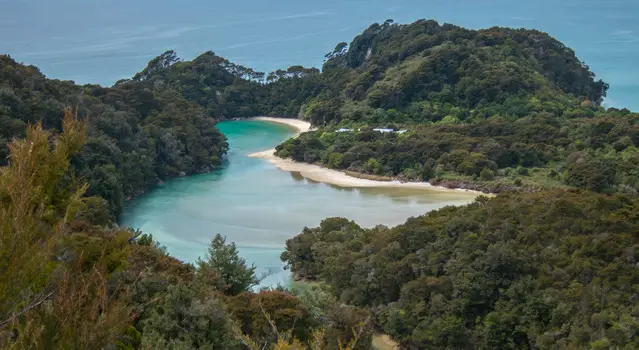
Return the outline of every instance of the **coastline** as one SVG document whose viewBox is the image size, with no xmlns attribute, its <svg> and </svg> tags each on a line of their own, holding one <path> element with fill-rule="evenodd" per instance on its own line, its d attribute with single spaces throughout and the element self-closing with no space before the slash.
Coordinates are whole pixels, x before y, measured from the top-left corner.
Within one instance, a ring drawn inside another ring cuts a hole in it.
<svg viewBox="0 0 639 350">
<path fill-rule="evenodd" d="M 251 118 L 249 119 L 263 121 L 286 125 L 296 130 L 297 131 L 296 136 L 304 132 L 310 131 L 312 128 L 310 123 L 302 120 L 291 118 L 270 117 L 264 116 Z"/>
<path fill-rule="evenodd" d="M 250 157 L 263 159 L 276 166 L 280 170 L 299 173 L 304 177 L 310 180 L 337 186 L 341 187 L 356 188 L 402 188 L 424 190 L 450 194 L 457 193 L 477 196 L 486 194 L 482 192 L 478 191 L 463 189 L 456 189 L 433 185 L 427 182 L 401 182 L 396 180 L 390 181 L 383 181 L 360 178 L 351 176 L 342 171 L 327 168 L 313 164 L 299 162 L 289 159 L 283 159 L 276 156 L 274 148 L 267 150 L 253 153 L 248 155 Z M 310 123 L 296 119 L 269 117 L 257 117 L 252 119 L 287 125 L 297 130 L 297 135 L 312 129 Z"/>
</svg>

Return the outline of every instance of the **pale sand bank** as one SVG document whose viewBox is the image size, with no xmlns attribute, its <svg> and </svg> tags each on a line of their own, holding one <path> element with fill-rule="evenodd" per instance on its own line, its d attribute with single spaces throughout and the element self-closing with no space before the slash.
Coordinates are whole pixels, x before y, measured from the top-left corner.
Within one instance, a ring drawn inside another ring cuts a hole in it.
<svg viewBox="0 0 639 350">
<path fill-rule="evenodd" d="M 299 162 L 294 161 L 290 159 L 283 159 L 275 156 L 275 149 L 271 149 L 251 154 L 248 157 L 265 159 L 283 171 L 296 172 L 300 173 L 304 177 L 313 181 L 335 185 L 340 187 L 359 188 L 369 187 L 388 188 L 404 188 L 417 189 L 443 193 L 443 192 L 454 193 L 469 198 L 479 196 L 482 192 L 459 189 L 451 189 L 438 186 L 434 186 L 427 182 L 378 181 L 366 179 L 362 179 L 350 176 L 341 171 L 325 168 L 317 165 Z M 285 124 L 297 129 L 300 133 L 308 131 L 311 129 L 310 123 L 295 119 L 268 117 L 258 117 L 253 119 L 277 123 Z"/>
<path fill-rule="evenodd" d="M 255 117 L 254 120 L 258 120 L 270 122 L 287 125 L 297 130 L 299 134 L 310 130 L 312 125 L 308 122 L 297 119 L 288 118 L 266 117 Z"/>
<path fill-rule="evenodd" d="M 374 349 L 379 350 L 395 350 L 399 349 L 399 344 L 393 341 L 389 335 L 383 334 L 374 334 L 372 340 L 372 345 Z"/>
</svg>

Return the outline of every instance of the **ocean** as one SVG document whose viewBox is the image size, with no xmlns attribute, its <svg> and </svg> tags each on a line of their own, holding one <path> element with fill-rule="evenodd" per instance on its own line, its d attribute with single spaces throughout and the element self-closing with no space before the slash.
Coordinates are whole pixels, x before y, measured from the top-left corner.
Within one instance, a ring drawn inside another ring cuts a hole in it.
<svg viewBox="0 0 639 350">
<path fill-rule="evenodd" d="M 19 61 L 38 66 L 48 77 L 87 83 L 110 85 L 143 69 L 148 61 L 168 49 L 176 50 L 182 59 L 190 59 L 209 49 L 237 63 L 266 72 L 299 64 L 320 67 L 325 54 L 333 49 L 338 42 L 349 41 L 372 23 L 392 19 L 401 23 L 427 18 L 475 29 L 497 26 L 535 28 L 549 33 L 575 50 L 579 58 L 591 67 L 597 76 L 612 85 L 604 105 L 639 110 L 639 0 L 494 1 L 451 0 L 447 1 L 419 0 L 392 1 L 386 0 L 263 1 L 251 0 L 225 1 L 112 0 L 107 1 L 64 0 L 0 0 L 0 53 L 7 53 Z"/>
</svg>

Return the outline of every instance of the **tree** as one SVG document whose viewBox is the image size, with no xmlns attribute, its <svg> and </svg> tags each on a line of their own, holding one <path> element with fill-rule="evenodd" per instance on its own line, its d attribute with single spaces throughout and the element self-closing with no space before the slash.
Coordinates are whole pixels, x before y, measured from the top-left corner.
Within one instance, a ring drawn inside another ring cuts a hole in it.
<svg viewBox="0 0 639 350">
<path fill-rule="evenodd" d="M 125 301 L 127 293 L 121 289 L 116 297 L 111 294 L 108 277 L 112 270 L 121 267 L 122 258 L 126 259 L 127 231 L 117 231 L 107 235 L 96 235 L 99 243 L 90 246 L 86 234 L 73 231 L 75 225 L 86 220 L 87 224 L 79 227 L 90 228 L 92 223 L 103 224 L 110 219 L 105 213 L 106 203 L 101 198 L 82 198 L 87 186 L 76 184 L 70 171 L 70 157 L 79 152 L 84 143 L 86 124 L 77 120 L 77 115 L 65 109 L 62 134 L 54 137 L 39 124 L 27 127 L 26 140 L 14 140 L 9 146 L 10 154 L 9 165 L 0 169 L 0 346 L 20 348 L 103 348 L 113 343 L 131 322 L 131 312 Z M 94 255 L 90 250 L 96 248 L 99 252 Z"/>
<path fill-rule="evenodd" d="M 204 260 L 198 259 L 197 264 L 199 276 L 214 270 L 219 274 L 220 281 L 222 285 L 221 288 L 227 295 L 236 295 L 243 292 L 249 291 L 251 287 L 256 286 L 259 282 L 255 274 L 255 265 L 247 266 L 245 259 L 241 258 L 234 243 L 226 244 L 226 238 L 216 233 L 209 246 Z"/>
<path fill-rule="evenodd" d="M 184 349 L 232 349 L 239 348 L 232 331 L 233 323 L 220 297 L 212 295 L 200 298 L 196 295 L 196 290 L 190 285 L 179 284 L 170 286 L 162 298 L 147 311 L 148 315 L 142 323 L 143 327 L 142 347 L 157 349 L 171 348 Z"/>
<path fill-rule="evenodd" d="M 378 160 L 374 158 L 369 158 L 364 165 L 364 170 L 369 173 L 374 174 L 379 174 L 381 170 L 382 166 Z"/>
<path fill-rule="evenodd" d="M 604 192 L 609 190 L 614 180 L 614 168 L 608 160 L 585 155 L 578 157 L 568 165 L 564 175 L 565 182 L 571 185 L 598 192 Z"/>
<path fill-rule="evenodd" d="M 325 55 L 326 60 L 330 60 L 338 56 L 344 55 L 346 53 L 348 45 L 346 42 L 341 42 L 336 45 L 336 46 L 333 51 Z"/>
<path fill-rule="evenodd" d="M 492 180 L 494 176 L 494 172 L 488 168 L 484 167 L 486 168 L 483 168 L 480 174 L 480 178 L 483 180 L 488 180 L 486 181 Z"/>
<path fill-rule="evenodd" d="M 64 133 L 57 138 L 52 149 L 49 143 L 50 134 L 42 129 L 41 125 L 28 126 L 26 140 L 14 141 L 9 145 L 10 154 L 9 165 L 0 170 L 0 252 L 0 328 L 12 323 L 25 312 L 43 303 L 53 295 L 51 280 L 57 264 L 49 260 L 56 239 L 64 230 L 68 219 L 76 216 L 70 211 L 87 188 L 83 185 L 68 193 L 60 183 L 69 170 L 69 157 L 80 150 L 84 142 L 84 124 L 74 119 L 71 111 L 67 109 L 64 122 Z"/>
<path fill-rule="evenodd" d="M 132 79 L 138 81 L 142 81 L 146 80 L 150 78 L 155 74 L 167 68 L 180 61 L 178 57 L 176 52 L 172 50 L 168 50 L 159 56 L 155 58 L 150 61 L 145 69 L 141 72 L 136 74 Z"/>
<path fill-rule="evenodd" d="M 349 224 L 346 219 L 327 219 L 316 228 L 306 228 L 297 236 L 289 240 L 282 258 L 296 275 L 317 279 L 339 303 L 374 310 L 377 324 L 405 348 L 433 349 L 484 348 L 498 349 L 551 348 L 559 344 L 566 348 L 592 348 L 594 343 L 601 347 L 638 348 L 634 281 L 639 277 L 634 251 L 639 245 L 639 236 L 633 233 L 639 229 L 639 198 L 631 195 L 607 195 L 581 190 L 552 190 L 533 193 L 506 193 L 490 198 L 481 196 L 471 205 L 444 208 L 407 221 L 394 228 L 379 227 L 368 229 Z"/>
</svg>

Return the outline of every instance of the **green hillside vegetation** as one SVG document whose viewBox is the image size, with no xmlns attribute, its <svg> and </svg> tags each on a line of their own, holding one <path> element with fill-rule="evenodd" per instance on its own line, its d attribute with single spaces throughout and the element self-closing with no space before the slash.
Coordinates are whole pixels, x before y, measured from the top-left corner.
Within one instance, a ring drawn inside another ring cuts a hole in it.
<svg viewBox="0 0 639 350">
<path fill-rule="evenodd" d="M 606 111 L 600 105 L 608 87 L 577 59 L 573 51 L 546 34 L 533 30 L 498 28 L 474 31 L 432 21 L 420 21 L 407 25 L 398 25 L 388 21 L 382 25 L 373 25 L 347 45 L 343 42 L 328 56 L 321 74 L 329 89 L 307 99 L 298 114 L 320 128 L 277 146 L 278 156 L 343 170 L 381 176 L 389 176 L 408 181 L 426 181 L 451 187 L 461 187 L 493 192 L 508 190 L 529 191 L 552 187 L 577 187 L 605 193 L 618 192 L 637 194 L 639 187 L 639 153 L 639 115 L 612 108 Z M 374 127 L 408 131 L 403 134 L 373 132 Z M 334 133 L 338 128 L 346 128 L 353 131 Z M 288 84 L 285 79 L 275 84 Z"/>
<path fill-rule="evenodd" d="M 141 72 L 108 88 L 81 86 L 44 78 L 34 67 L 21 66 L 7 57 L 2 57 L 2 104 L 0 148 L 14 137 L 23 137 L 26 123 L 41 121 L 46 129 L 59 129 L 60 111 L 64 105 L 78 105 L 80 117 L 90 116 L 89 140 L 82 155 L 73 161 L 79 175 L 90 182 L 89 194 L 107 198 L 114 214 L 120 214 L 123 199 L 140 194 L 163 179 L 213 170 L 220 162 L 228 146 L 214 126 L 217 120 L 265 115 L 297 117 L 308 120 L 320 129 L 278 146 L 278 156 L 354 172 L 496 192 L 514 189 L 528 191 L 551 187 L 577 187 L 603 192 L 635 193 L 639 187 L 637 175 L 639 136 L 637 115 L 625 110 L 600 108 L 608 87 L 568 48 L 547 34 L 534 30 L 499 28 L 472 30 L 427 20 L 401 26 L 390 21 L 372 25 L 349 44 L 340 43 L 328 54 L 321 70 L 296 66 L 266 74 L 233 63 L 208 51 L 190 61 L 181 60 L 170 50 L 152 60 Z M 374 127 L 409 131 L 403 136 L 370 132 Z M 329 135 L 341 127 L 364 131 Z M 606 172 L 592 170 L 602 163 L 617 171 Z"/>
<path fill-rule="evenodd" d="M 367 127 L 351 132 L 335 132 L 335 128 L 325 128 L 306 133 L 277 147 L 277 155 L 303 162 L 316 163 L 332 168 L 383 176 L 393 176 L 406 181 L 426 181 L 451 187 L 461 187 L 490 192 L 513 190 L 529 191 L 557 187 L 576 187 L 604 193 L 620 192 L 637 195 L 639 188 L 639 114 L 611 109 L 599 112 L 590 117 L 555 117 L 545 111 L 514 120 L 500 117 L 495 117 L 470 123 L 423 125 L 410 126 L 404 134 L 376 132 Z"/>
<path fill-rule="evenodd" d="M 207 115 L 216 119 L 228 117 L 247 117 L 259 115 L 261 111 L 258 104 L 263 93 L 261 81 L 264 80 L 264 73 L 256 72 L 249 68 L 234 64 L 210 51 L 202 54 L 191 61 L 182 61 L 174 51 L 168 51 L 150 61 L 146 68 L 137 74 L 130 80 L 122 80 L 115 84 L 119 86 L 135 82 L 142 82 L 148 85 L 165 87 L 177 92 L 186 100 L 194 102 L 203 107 Z"/>
<path fill-rule="evenodd" d="M 561 113 L 566 110 L 578 108 L 585 100 L 587 105 L 597 106 L 605 96 L 608 86 L 600 80 L 596 81 L 588 67 L 577 59 L 574 52 L 547 34 L 533 30 L 502 28 L 493 28 L 482 30 L 469 30 L 449 24 L 440 25 L 435 21 L 421 20 L 404 26 L 390 22 L 372 25 L 349 44 L 341 43 L 329 54 L 321 75 L 330 87 L 320 94 L 307 94 L 312 98 L 307 102 L 305 114 L 316 125 L 324 125 L 345 120 L 382 123 L 438 122 L 446 118 L 462 122 L 498 116 L 505 117 L 523 117 L 535 112 Z"/>
<path fill-rule="evenodd" d="M 203 53 L 191 61 L 185 61 L 177 57 L 177 52 L 167 51 L 149 62 L 146 68 L 131 79 L 122 80 L 116 83 L 116 86 L 133 82 L 143 82 L 147 85 L 169 87 L 180 94 L 184 99 L 196 103 L 205 109 L 208 116 L 220 119 L 252 117 L 262 115 L 297 116 L 300 111 L 300 106 L 312 97 L 321 95 L 332 87 L 318 69 L 294 66 L 267 74 L 230 62 L 210 51 Z"/>
<path fill-rule="evenodd" d="M 19 64 L 8 56 L 0 56 L 0 348 L 89 349 L 369 349 L 373 332 L 385 332 L 407 349 L 521 349 L 632 349 L 639 348 L 639 265 L 637 254 L 639 247 L 639 113 L 600 106 L 608 88 L 569 48 L 540 31 L 504 28 L 475 30 L 424 20 L 401 26 L 390 21 L 371 26 L 350 43 L 340 43 L 328 54 L 321 70 L 296 66 L 266 74 L 232 63 L 210 51 L 184 62 L 171 50 L 153 59 L 143 71 L 108 88 L 46 78 L 36 67 Z M 222 234 L 212 238 L 207 255 L 193 266 L 172 258 L 152 236 L 115 225 L 126 198 L 137 196 L 164 180 L 213 170 L 222 165 L 229 145 L 215 126 L 218 120 L 261 115 L 299 117 L 318 128 L 277 146 L 277 156 L 381 178 L 393 178 L 504 193 L 461 207 L 449 207 L 414 218 L 397 227 L 364 229 L 343 218 L 331 218 L 289 240 L 282 258 L 299 279 L 316 282 L 309 288 L 253 290 L 259 279 Z M 406 132 L 379 132 L 376 127 Z"/>
<path fill-rule="evenodd" d="M 577 59 L 574 52 L 547 34 L 533 30 L 502 28 L 471 30 L 448 24 L 441 25 L 431 20 L 422 20 L 406 25 L 394 24 L 390 21 L 372 25 L 349 44 L 341 43 L 327 56 L 321 72 L 317 69 L 294 66 L 267 74 L 234 64 L 209 51 L 190 61 L 181 61 L 173 51 L 168 51 L 150 62 L 147 68 L 133 77 L 131 81 L 144 81 L 171 86 L 186 99 L 202 105 L 211 116 L 218 118 L 262 115 L 301 116 L 320 126 L 347 120 L 377 123 L 437 122 L 443 120 L 469 121 L 496 116 L 523 117 L 531 113 L 544 111 L 562 113 L 567 107 L 579 109 L 585 100 L 587 106 L 599 106 L 609 86 L 600 80 L 596 81 L 588 67 Z"/>
<path fill-rule="evenodd" d="M 299 278 L 321 281 L 328 285 L 332 294 L 342 302 L 372 309 L 381 329 L 407 348 L 422 349 L 634 349 L 639 347 L 639 304 L 637 300 L 639 273 L 637 254 L 639 247 L 639 199 L 623 195 L 606 196 L 590 192 L 554 190 L 532 194 L 503 194 L 491 199 L 481 197 L 473 204 L 461 207 L 449 207 L 409 220 L 404 224 L 393 228 L 381 226 L 366 230 L 343 218 L 326 219 L 316 228 L 307 228 L 288 242 L 282 258 Z"/>
<path fill-rule="evenodd" d="M 171 87 L 145 82 L 132 81 L 120 84 L 113 88 L 105 88 L 95 85 L 78 86 L 72 82 L 45 78 L 36 67 L 18 64 L 8 56 L 0 56 L 0 165 L 6 164 L 8 153 L 7 145 L 11 139 L 25 137 L 26 125 L 40 122 L 44 129 L 60 132 L 63 109 L 67 106 L 76 106 L 81 119 L 88 119 L 87 139 L 82 151 L 71 160 L 76 175 L 90 184 L 86 194 L 106 199 L 113 215 L 120 215 L 124 200 L 128 197 L 140 195 L 160 181 L 178 176 L 209 171 L 221 165 L 222 159 L 228 148 L 225 137 L 215 127 L 216 119 L 208 116 L 202 107 L 185 99 Z"/>
<path fill-rule="evenodd" d="M 149 235 L 111 225 L 108 203 L 104 198 L 84 196 L 88 185 L 74 181 L 71 157 L 82 151 L 85 140 L 87 124 L 79 121 L 67 108 L 60 134 L 55 136 L 38 125 L 27 127 L 25 139 L 9 143 L 10 156 L 7 166 L 0 168 L 0 348 L 24 349 L 297 349 L 304 347 L 315 349 L 367 349 L 370 343 L 371 325 L 367 311 L 337 303 L 335 299 L 314 297 L 317 293 L 305 291 L 299 298 L 284 290 L 250 291 L 259 282 L 252 267 L 239 257 L 235 245 L 219 235 L 213 238 L 206 256 L 194 266 L 174 259 Z M 322 312 L 313 311 L 321 306 Z"/>
</svg>

